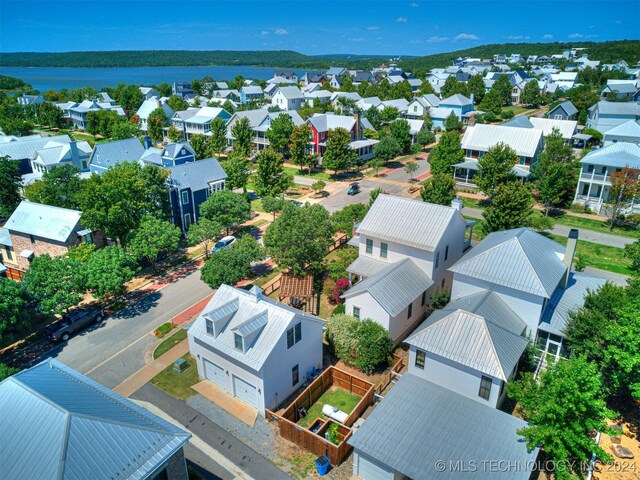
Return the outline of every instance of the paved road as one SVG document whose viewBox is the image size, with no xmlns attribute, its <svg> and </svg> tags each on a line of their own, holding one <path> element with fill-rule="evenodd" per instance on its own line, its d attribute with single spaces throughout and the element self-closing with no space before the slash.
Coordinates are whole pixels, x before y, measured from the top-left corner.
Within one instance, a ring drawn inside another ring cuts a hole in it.
<svg viewBox="0 0 640 480">
<path fill-rule="evenodd" d="M 623 248 L 628 244 L 632 243 L 636 240 L 633 238 L 614 235 L 582 229 L 579 229 L 579 239 L 586 242 L 596 243 L 602 245 Z M 568 236 L 571 227 L 557 224 L 552 228 L 551 233 L 561 236 Z M 477 218 L 483 218 L 482 214 L 482 210 L 468 207 L 464 207 L 462 213 L 466 216 Z"/>
</svg>

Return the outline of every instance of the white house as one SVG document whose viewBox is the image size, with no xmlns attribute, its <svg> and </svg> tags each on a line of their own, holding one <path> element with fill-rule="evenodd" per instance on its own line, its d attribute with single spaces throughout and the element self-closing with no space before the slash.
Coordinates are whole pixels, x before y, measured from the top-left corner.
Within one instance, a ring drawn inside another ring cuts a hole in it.
<svg viewBox="0 0 640 480">
<path fill-rule="evenodd" d="M 586 127 L 597 130 L 604 134 L 609 130 L 617 126 L 632 120 L 640 124 L 640 102 L 611 102 L 603 100 L 588 108 L 588 115 Z"/>
<path fill-rule="evenodd" d="M 300 386 L 312 372 L 322 367 L 322 341 L 324 321 L 318 318 L 264 296 L 261 289 L 255 286 L 249 291 L 222 284 L 188 332 L 189 350 L 196 360 L 199 377 L 210 381 L 228 393 L 255 408 L 263 415 L 265 408 L 274 409 Z"/>
<path fill-rule="evenodd" d="M 473 222 L 467 222 L 456 208 L 437 205 L 400 197 L 380 194 L 356 231 L 357 236 L 349 242 L 359 248 L 359 256 L 347 269 L 351 281 L 356 276 L 361 280 L 344 293 L 346 313 L 362 318 L 371 318 L 387 328 L 394 341 L 402 340 L 423 318 L 429 303 L 429 290 L 434 286 L 444 288 L 451 284 L 451 275 L 447 273 L 447 268 L 455 263 L 470 245 Z"/>
<path fill-rule="evenodd" d="M 607 131 L 604 135 L 604 147 L 619 142 L 633 143 L 640 146 L 640 124 L 632 120 L 630 120 Z"/>
<path fill-rule="evenodd" d="M 146 101 L 147 100 L 151 98 L 154 97 L 160 98 L 161 96 L 159 92 L 154 88 L 150 87 L 144 87 L 140 86 L 139 89 L 143 95 Z"/>
<path fill-rule="evenodd" d="M 144 132 L 148 131 L 148 127 L 147 123 L 149 115 L 156 109 L 160 108 L 166 113 L 168 120 L 173 116 L 174 112 L 172 108 L 165 102 L 161 102 L 158 97 L 151 97 L 143 102 L 136 112 L 136 114 L 140 121 L 140 129 Z"/>
<path fill-rule="evenodd" d="M 285 86 L 287 87 L 280 86 L 273 95 L 271 102 L 272 106 L 276 106 L 283 110 L 296 110 L 301 109 L 304 97 L 300 89 L 295 86 Z"/>
</svg>

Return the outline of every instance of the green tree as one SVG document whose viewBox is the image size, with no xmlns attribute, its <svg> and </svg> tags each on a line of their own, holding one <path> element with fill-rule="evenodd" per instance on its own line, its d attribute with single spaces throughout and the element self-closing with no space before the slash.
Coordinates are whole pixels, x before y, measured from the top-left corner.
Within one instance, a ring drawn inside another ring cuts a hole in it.
<svg viewBox="0 0 640 480">
<path fill-rule="evenodd" d="M 183 132 L 178 129 L 173 125 L 170 125 L 167 132 L 167 137 L 173 142 L 178 142 L 182 137 Z"/>
<path fill-rule="evenodd" d="M 369 207 L 371 207 L 379 195 L 385 193 L 382 189 L 378 187 L 378 188 L 371 190 L 370 195 L 369 203 Z"/>
<path fill-rule="evenodd" d="M 430 94 L 434 94 L 436 93 L 433 87 L 430 82 L 426 81 L 423 81 L 420 86 L 419 90 L 418 91 L 418 95 L 422 96 L 425 95 Z"/>
<path fill-rule="evenodd" d="M 502 108 L 502 101 L 499 91 L 492 89 L 484 95 L 483 99 L 478 106 L 481 111 L 487 112 L 484 118 L 488 121 L 492 121 L 486 116 L 490 113 L 494 115 L 500 115 Z"/>
<path fill-rule="evenodd" d="M 284 172 L 283 167 L 284 160 L 281 155 L 270 148 L 260 150 L 257 156 L 257 167 L 254 182 L 255 192 L 260 196 L 278 196 L 284 193 L 292 184 L 292 178 Z"/>
<path fill-rule="evenodd" d="M 478 74 L 471 76 L 467 84 L 469 89 L 469 93 L 474 95 L 474 100 L 477 104 L 481 103 L 484 97 L 485 93 L 485 87 L 484 78 L 482 74 Z"/>
<path fill-rule="evenodd" d="M 264 244 L 269 254 L 280 267 L 288 269 L 295 275 L 304 275 L 304 269 L 307 264 L 312 267 L 320 265 L 332 242 L 334 232 L 329 213 L 321 204 L 306 204 L 300 207 L 290 204 L 285 206 L 281 214 L 267 229 L 264 236 Z"/>
<path fill-rule="evenodd" d="M 446 131 L 460 131 L 462 128 L 462 124 L 454 112 L 452 111 L 449 116 L 445 119 L 444 124 Z"/>
<path fill-rule="evenodd" d="M 264 249 L 249 235 L 245 235 L 235 242 L 230 249 L 223 249 L 218 251 L 207 260 L 201 270 L 201 277 L 203 281 L 213 289 L 219 288 L 223 284 L 233 285 L 251 276 L 251 263 L 264 259 Z"/>
<path fill-rule="evenodd" d="M 389 106 L 385 106 L 380 112 L 379 117 L 381 122 L 388 123 L 392 122 L 399 117 L 399 112 L 397 108 Z M 373 111 L 373 108 L 369 109 Z M 375 129 L 375 124 L 374 127 Z"/>
<path fill-rule="evenodd" d="M 124 83 L 119 83 L 114 89 L 110 89 L 109 93 L 116 102 L 119 105 L 129 114 L 137 111 L 144 101 L 144 97 L 138 86 L 132 84 L 128 85 Z"/>
<path fill-rule="evenodd" d="M 445 81 L 444 85 L 441 88 L 441 95 L 443 99 L 451 96 L 456 94 L 460 94 L 465 96 L 469 96 L 469 90 L 466 84 L 462 82 L 457 81 L 456 76 L 449 76 Z"/>
<path fill-rule="evenodd" d="M 375 159 L 380 160 L 385 163 L 389 161 L 394 159 L 402 154 L 402 147 L 396 138 L 392 136 L 388 135 L 383 137 L 374 147 L 374 155 Z"/>
<path fill-rule="evenodd" d="M 351 236 L 352 229 L 355 224 L 361 222 L 364 218 L 369 208 L 366 204 L 357 203 L 355 204 L 351 204 L 344 207 L 340 210 L 333 213 L 331 219 L 333 225 L 336 231 L 341 231 Z"/>
<path fill-rule="evenodd" d="M 205 218 L 201 218 L 197 223 L 193 223 L 189 226 L 188 235 L 188 242 L 191 247 L 203 243 L 205 251 L 205 258 L 208 258 L 210 251 L 209 246 L 211 242 L 221 234 L 222 226 L 216 221 Z"/>
<path fill-rule="evenodd" d="M 510 181 L 510 182 L 499 184 L 494 191 L 491 205 L 484 212 L 485 221 L 484 226 L 487 232 L 491 232 L 510 229 L 527 226 L 530 218 L 533 213 L 533 208 L 534 200 L 530 191 L 527 186 L 518 181 Z"/>
<path fill-rule="evenodd" d="M 19 161 L 15 161 L 6 156 L 0 157 L 0 218 L 8 218 L 21 202 L 20 190 L 21 180 L 21 176 L 19 166 Z"/>
<path fill-rule="evenodd" d="M 137 137 L 141 135 L 140 127 L 127 121 L 121 121 L 114 124 L 111 129 L 110 133 L 110 137 L 114 140 L 119 140 Z"/>
<path fill-rule="evenodd" d="M 180 97 L 176 95 L 171 95 L 168 99 L 166 103 L 169 105 L 174 112 L 183 111 L 189 109 L 189 104 L 185 100 Z"/>
<path fill-rule="evenodd" d="M 289 145 L 292 133 L 293 133 L 294 125 L 292 118 L 287 114 L 280 114 L 271 121 L 269 128 L 265 134 L 270 143 L 270 148 L 271 148 L 285 157 L 289 155 Z"/>
<path fill-rule="evenodd" d="M 575 184 L 570 182 L 570 178 L 574 176 L 571 170 L 571 165 L 560 163 L 555 163 L 547 167 L 544 175 L 538 179 L 537 186 L 540 199 L 545 206 L 545 215 L 547 215 L 551 206 L 563 206 L 566 202 L 567 191 L 571 191 Z"/>
<path fill-rule="evenodd" d="M 381 158 L 376 157 L 368 161 L 368 166 L 374 170 L 375 176 L 377 176 L 380 169 L 384 166 L 385 162 L 382 158 Z M 374 150 L 375 152 L 375 148 L 374 146 Z"/>
<path fill-rule="evenodd" d="M 298 126 L 294 126 L 290 136 L 289 150 L 291 157 L 291 161 L 301 169 L 306 168 L 308 169 L 310 176 L 311 174 L 312 168 L 317 160 L 317 156 L 309 154 L 309 142 L 312 132 L 311 127 L 305 123 Z"/>
<path fill-rule="evenodd" d="M 236 151 L 232 151 L 229 155 L 224 165 L 224 169 L 227 174 L 226 185 L 227 189 L 233 190 L 241 187 L 245 193 L 251 170 L 251 166 L 249 161 L 246 157 L 239 155 Z"/>
<path fill-rule="evenodd" d="M 62 110 L 56 105 L 50 102 L 44 102 L 36 106 L 38 120 L 41 125 L 46 125 L 53 128 L 60 128 L 64 126 L 65 122 Z"/>
<path fill-rule="evenodd" d="M 403 152 L 407 152 L 410 150 L 412 141 L 410 131 L 410 126 L 408 122 L 403 119 L 399 119 L 389 124 L 390 133 L 392 137 L 396 139 L 401 148 Z"/>
<path fill-rule="evenodd" d="M 273 217 L 275 221 L 276 213 L 281 212 L 284 208 L 288 201 L 281 197 L 266 196 L 262 198 L 262 207 L 266 213 L 272 213 Z"/>
<path fill-rule="evenodd" d="M 640 239 L 632 243 L 625 246 L 625 256 L 630 259 L 632 263 L 631 268 L 634 272 L 636 276 L 640 276 Z"/>
<path fill-rule="evenodd" d="M 410 175 L 410 182 L 413 182 L 413 175 L 418 169 L 418 165 L 417 163 L 412 161 L 405 164 L 404 171 Z"/>
<path fill-rule="evenodd" d="M 146 216 L 142 220 L 139 226 L 132 235 L 129 245 L 131 252 L 139 259 L 145 259 L 150 263 L 154 272 L 157 272 L 157 262 L 159 254 L 163 252 L 171 252 L 175 250 L 179 243 L 181 235 L 180 229 L 175 225 L 170 222 L 151 216 Z"/>
<path fill-rule="evenodd" d="M 423 201 L 436 204 L 450 206 L 452 202 L 456 197 L 454 176 L 444 173 L 439 174 L 433 175 L 421 183 L 423 187 L 420 193 Z"/>
<path fill-rule="evenodd" d="M 475 182 L 481 191 L 492 198 L 498 186 L 517 179 L 511 169 L 518 163 L 518 157 L 515 151 L 505 143 L 499 143 L 491 148 L 478 160 L 478 173 L 475 178 Z"/>
<path fill-rule="evenodd" d="M 31 319 L 36 316 L 34 305 L 25 288 L 25 284 L 21 282 L 17 282 L 4 278 L 0 278 L 0 344 L 5 345 L 9 343 L 22 333 L 27 331 L 31 324 Z"/>
<path fill-rule="evenodd" d="M 371 124 L 375 130 L 379 130 L 381 128 L 382 124 L 381 111 L 376 108 L 369 108 L 364 114 L 364 118 L 366 118 Z"/>
<path fill-rule="evenodd" d="M 195 152 L 196 160 L 201 160 L 206 158 L 210 158 L 213 154 L 212 143 L 209 137 L 203 134 L 194 134 L 190 136 L 189 142 Z"/>
<path fill-rule="evenodd" d="M 411 86 L 408 81 L 404 80 L 405 81 L 399 82 L 392 87 L 389 95 L 395 99 L 403 98 L 409 101 L 413 100 L 413 91 Z"/>
<path fill-rule="evenodd" d="M 609 461 L 611 457 L 595 442 L 592 432 L 599 431 L 609 432 L 605 419 L 613 418 L 614 413 L 606 408 L 605 400 L 601 397 L 602 381 L 596 365 L 579 356 L 573 356 L 568 360 L 558 362 L 550 366 L 541 374 L 539 383 L 530 372 L 523 375 L 523 379 L 508 384 L 508 394 L 517 401 L 524 418 L 529 422 L 527 426 L 518 431 L 526 440 L 529 448 L 540 446 L 548 457 L 557 465 L 570 466 L 572 461 L 578 466 L 590 461 L 593 451 L 601 461 Z M 556 479 L 576 478 L 572 475 L 582 475 L 578 467 L 574 470 L 557 468 L 555 472 Z"/>
<path fill-rule="evenodd" d="M 542 201 L 548 206 L 564 207 L 571 203 L 574 197 L 575 187 L 577 183 L 577 176 L 578 166 L 571 146 L 565 142 L 559 130 L 555 129 L 545 138 L 545 150 L 539 154 L 538 161 L 531 171 L 538 180 L 538 187 Z"/>
<path fill-rule="evenodd" d="M 201 217 L 217 222 L 229 233 L 230 229 L 250 219 L 250 204 L 245 195 L 234 193 L 228 190 L 214 192 L 200 207 L 200 211 Z"/>
<path fill-rule="evenodd" d="M 211 126 L 211 130 L 210 143 L 212 152 L 215 153 L 219 156 L 225 149 L 227 145 L 226 131 L 226 127 L 224 121 L 220 118 L 215 118 L 212 122 Z"/>
<path fill-rule="evenodd" d="M 321 180 L 314 182 L 311 186 L 312 190 L 314 191 L 316 195 L 321 192 L 323 191 L 323 190 L 326 186 L 326 182 L 325 182 Z"/>
<path fill-rule="evenodd" d="M 500 100 L 501 104 L 506 104 L 510 103 L 511 97 L 512 86 L 507 76 L 506 75 L 502 75 L 495 81 L 491 88 L 491 91 L 495 90 L 497 94 L 497 98 Z"/>
<path fill-rule="evenodd" d="M 84 281 L 84 277 L 81 264 L 76 260 L 65 257 L 57 257 L 51 258 L 47 253 L 34 258 L 31 263 L 29 269 L 25 273 L 22 280 L 30 297 L 38 300 L 40 312 L 47 314 L 60 314 L 80 303 L 86 290 Z"/>
<path fill-rule="evenodd" d="M 526 105 L 536 107 L 540 104 L 541 100 L 541 96 L 540 91 L 537 80 L 533 80 L 526 83 L 522 93 L 521 102 Z"/>
<path fill-rule="evenodd" d="M 234 139 L 233 148 L 238 154 L 245 157 L 249 157 L 251 150 L 251 143 L 253 135 L 250 125 L 249 118 L 243 117 L 234 124 L 231 129 L 231 133 Z"/>
<path fill-rule="evenodd" d="M 91 292 L 94 297 L 99 299 L 112 298 L 125 292 L 125 284 L 132 279 L 133 279 L 139 269 L 135 259 L 132 255 L 128 253 L 120 246 L 108 246 L 92 253 L 83 265 L 83 271 L 85 282 L 85 287 Z"/>
<path fill-rule="evenodd" d="M 2 363 L 0 363 L 0 382 L 6 378 L 7 378 L 21 371 L 17 368 L 11 367 L 9 365 Z"/>
<path fill-rule="evenodd" d="M 78 175 L 80 170 L 72 165 L 67 164 L 49 170 L 44 173 L 41 180 L 35 182 L 25 188 L 24 193 L 26 198 L 30 201 L 60 207 L 71 209 L 78 209 L 78 205 L 77 196 L 81 188 L 81 181 Z"/>
<path fill-rule="evenodd" d="M 464 158 L 464 153 L 461 147 L 460 136 L 457 131 L 447 131 L 442 134 L 438 143 L 431 152 L 428 159 L 430 166 L 430 170 L 433 175 L 440 173 L 444 173 L 453 175 L 453 165 L 462 162 Z"/>
<path fill-rule="evenodd" d="M 166 113 L 163 109 L 159 107 L 153 110 L 149 115 L 147 120 L 148 132 L 152 140 L 156 143 L 162 142 L 164 135 L 164 127 L 168 125 L 169 118 Z"/>
<path fill-rule="evenodd" d="M 609 230 L 613 230 L 622 209 L 630 203 L 636 196 L 640 195 L 640 170 L 626 167 L 618 171 L 611 173 L 610 178 L 611 186 L 609 192 L 609 197 L 607 201 L 607 205 L 609 210 Z"/>
<path fill-rule="evenodd" d="M 326 143 L 326 149 L 322 159 L 323 165 L 326 168 L 334 171 L 334 175 L 341 171 L 346 170 L 355 164 L 357 159 L 357 155 L 356 151 L 350 148 L 351 136 L 347 130 L 343 128 L 337 128 L 328 132 Z"/>
<path fill-rule="evenodd" d="M 420 145 L 424 148 L 429 145 L 435 143 L 436 139 L 435 135 L 431 131 L 427 129 L 422 129 L 417 133 L 415 142 Z"/>
</svg>

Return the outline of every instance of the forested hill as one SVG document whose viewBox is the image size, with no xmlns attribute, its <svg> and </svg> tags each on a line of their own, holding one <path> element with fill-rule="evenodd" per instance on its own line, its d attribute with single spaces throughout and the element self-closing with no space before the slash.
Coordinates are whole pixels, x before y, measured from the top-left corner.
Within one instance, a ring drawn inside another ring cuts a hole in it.
<svg viewBox="0 0 640 480">
<path fill-rule="evenodd" d="M 162 50 L 158 51 L 110 51 L 47 53 L 25 52 L 0 54 L 0 65 L 7 67 L 85 67 L 89 68 L 110 67 L 210 66 L 231 66 L 236 65 L 289 68 L 294 69 L 323 69 L 333 65 L 339 65 L 351 68 L 371 68 L 389 60 L 383 55 L 356 55 L 342 54 L 311 56 L 288 50 L 272 51 L 209 51 Z M 573 47 L 584 47 L 590 58 L 607 63 L 613 63 L 623 59 L 630 64 L 636 64 L 640 58 L 640 39 L 603 42 L 533 43 L 490 44 L 452 52 L 418 57 L 405 57 L 397 63 L 407 71 L 423 73 L 435 67 L 445 67 L 451 65 L 452 60 L 458 57 L 471 57 L 488 58 L 497 53 L 519 53 L 524 56 L 533 55 L 551 55 Z"/>
</svg>

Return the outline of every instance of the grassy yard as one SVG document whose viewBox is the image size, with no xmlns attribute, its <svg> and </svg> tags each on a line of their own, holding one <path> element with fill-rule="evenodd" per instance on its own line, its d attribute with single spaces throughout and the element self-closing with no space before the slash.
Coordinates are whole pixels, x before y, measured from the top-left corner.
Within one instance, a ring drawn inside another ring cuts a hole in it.
<svg viewBox="0 0 640 480">
<path fill-rule="evenodd" d="M 596 244 L 591 242 L 579 241 L 577 248 L 577 256 L 581 258 L 587 266 L 624 275 L 632 275 L 630 268 L 631 263 L 624 255 L 624 249 Z M 567 241 L 566 237 L 550 234 L 546 236 L 565 246 Z"/>
<path fill-rule="evenodd" d="M 339 409 L 347 414 L 351 413 L 361 399 L 360 396 L 350 393 L 340 388 L 331 388 L 322 395 L 309 409 L 306 416 L 298 421 L 299 425 L 307 429 L 317 418 L 323 418 L 322 409 L 323 405 L 328 404 Z"/>
<path fill-rule="evenodd" d="M 516 116 L 526 112 L 532 111 L 533 110 L 528 108 L 517 106 L 506 106 L 508 107 L 503 107 L 502 110 L 503 112 L 507 111 L 511 111 L 515 114 L 513 115 Z"/>
<path fill-rule="evenodd" d="M 283 167 L 284 173 L 294 176 L 306 177 L 319 180 L 330 180 L 330 174 L 323 171 L 312 170 L 312 174 L 310 176 L 307 169 L 301 170 L 295 167 Z"/>
<path fill-rule="evenodd" d="M 253 200 L 250 202 L 251 206 L 251 210 L 257 212 L 264 212 L 264 209 L 262 205 L 262 200 L 260 199 L 255 199 L 257 200 Z"/>
<path fill-rule="evenodd" d="M 198 377 L 195 361 L 191 355 L 187 353 L 182 357 L 188 362 L 189 366 L 184 372 L 180 373 L 173 370 L 173 365 L 171 365 L 154 377 L 151 381 L 151 383 L 175 398 L 184 400 L 197 394 L 191 387 L 200 381 Z"/>
<path fill-rule="evenodd" d="M 155 349 L 153 355 L 154 359 L 156 359 L 187 338 L 187 331 L 181 328 L 173 334 L 167 338 L 162 341 Z"/>
</svg>

